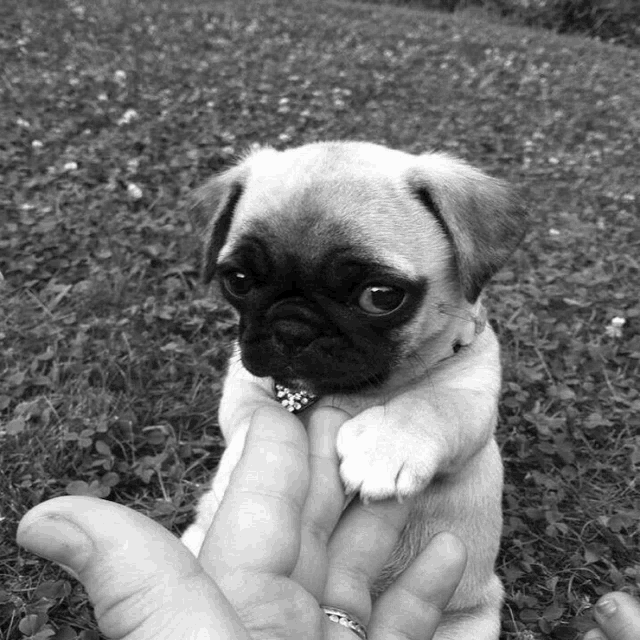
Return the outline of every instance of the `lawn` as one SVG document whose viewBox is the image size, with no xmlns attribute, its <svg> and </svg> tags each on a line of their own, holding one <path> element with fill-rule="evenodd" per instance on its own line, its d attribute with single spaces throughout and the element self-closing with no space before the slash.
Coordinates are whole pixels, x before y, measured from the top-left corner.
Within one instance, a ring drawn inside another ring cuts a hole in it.
<svg viewBox="0 0 640 640">
<path fill-rule="evenodd" d="M 506 588 L 504 638 L 573 640 L 590 625 L 590 606 L 608 589 L 640 590 L 640 225 L 640 51 L 492 23 L 470 13 L 449 15 L 375 5 L 294 0 L 214 2 L 142 0 L 4 0 L 0 8 L 0 304 L 0 637 L 7 640 L 95 638 L 91 612 L 81 587 L 59 570 L 14 546 L 15 529 L 22 514 L 40 501 L 64 493 L 97 495 L 134 507 L 179 533 L 189 521 L 195 496 L 216 465 L 220 445 L 215 412 L 227 347 L 233 334 L 233 315 L 198 282 L 197 247 L 185 213 L 189 191 L 251 144 L 292 145 L 329 138 L 370 140 L 411 151 L 442 148 L 522 186 L 534 221 L 525 243 L 487 291 L 490 313 L 503 345 L 504 385 L 498 434 L 506 466 L 505 529 L 498 569 Z"/>
</svg>

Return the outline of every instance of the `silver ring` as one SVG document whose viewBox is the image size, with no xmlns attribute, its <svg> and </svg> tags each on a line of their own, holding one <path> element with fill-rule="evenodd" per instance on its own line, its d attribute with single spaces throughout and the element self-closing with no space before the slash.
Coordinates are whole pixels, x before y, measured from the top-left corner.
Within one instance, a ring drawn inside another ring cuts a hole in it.
<svg viewBox="0 0 640 640">
<path fill-rule="evenodd" d="M 331 621 L 339 624 L 353 631 L 361 640 L 367 640 L 367 632 L 366 628 L 356 617 L 341 609 L 334 607 L 324 605 L 320 605 L 321 608 Z"/>
</svg>

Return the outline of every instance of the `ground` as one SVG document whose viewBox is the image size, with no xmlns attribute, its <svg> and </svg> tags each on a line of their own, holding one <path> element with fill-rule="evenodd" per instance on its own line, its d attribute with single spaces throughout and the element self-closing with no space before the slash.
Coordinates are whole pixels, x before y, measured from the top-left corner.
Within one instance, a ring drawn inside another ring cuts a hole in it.
<svg viewBox="0 0 640 640">
<path fill-rule="evenodd" d="M 135 507 L 178 533 L 188 523 L 197 491 L 216 465 L 220 442 L 214 414 L 234 317 L 198 280 L 197 249 L 185 211 L 190 190 L 253 143 L 283 147 L 320 139 L 370 140 L 411 151 L 444 149 L 521 186 L 534 222 L 522 246 L 486 292 L 490 315 L 503 345 L 504 385 L 498 436 L 506 466 L 505 529 L 498 570 L 505 583 L 504 638 L 573 640 L 591 624 L 590 607 L 601 594 L 616 587 L 638 594 L 640 579 L 640 494 L 637 482 L 640 459 L 640 249 L 638 167 L 640 163 L 640 51 L 493 23 L 476 14 L 447 15 L 381 6 L 296 0 L 214 2 L 6 0 L 0 9 L 1 82 L 0 139 L 0 628 L 7 640 L 94 638 L 91 610 L 81 587 L 62 572 L 14 546 L 15 528 L 21 516 L 38 501 L 65 493 L 98 495 Z"/>
</svg>

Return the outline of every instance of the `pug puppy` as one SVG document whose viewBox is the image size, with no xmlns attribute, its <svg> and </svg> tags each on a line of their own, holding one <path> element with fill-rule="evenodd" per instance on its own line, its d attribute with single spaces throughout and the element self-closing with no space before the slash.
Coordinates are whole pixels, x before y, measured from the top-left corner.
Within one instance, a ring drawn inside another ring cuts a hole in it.
<svg viewBox="0 0 640 640">
<path fill-rule="evenodd" d="M 339 431 L 337 446 L 345 491 L 371 500 L 416 497 L 412 512 L 395 551 L 372 593 L 380 593 L 407 567 L 435 533 L 446 530 L 461 538 L 469 551 L 467 569 L 436 634 L 437 640 L 497 640 L 503 591 L 494 569 L 501 531 L 502 463 L 494 435 L 501 378 L 498 341 L 487 321 L 480 297 L 483 287 L 507 259 L 524 235 L 525 212 L 509 186 L 444 153 L 413 155 L 368 143 L 327 141 L 280 152 L 266 147 L 251 153 L 234 167 L 211 180 L 197 191 L 193 220 L 204 241 L 204 281 L 218 280 L 224 297 L 239 313 L 238 340 L 223 387 L 218 419 L 227 445 L 210 488 L 198 504 L 196 521 L 183 533 L 183 543 L 197 555 L 241 453 L 252 413 L 260 406 L 281 403 L 293 410 L 303 410 L 317 399 L 351 414 Z"/>
</svg>

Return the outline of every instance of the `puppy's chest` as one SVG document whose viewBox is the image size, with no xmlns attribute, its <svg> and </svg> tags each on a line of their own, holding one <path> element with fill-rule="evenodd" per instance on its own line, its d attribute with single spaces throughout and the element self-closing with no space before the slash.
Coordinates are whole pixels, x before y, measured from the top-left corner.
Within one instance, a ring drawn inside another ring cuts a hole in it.
<svg viewBox="0 0 640 640">
<path fill-rule="evenodd" d="M 366 394 L 351 394 L 347 395 L 335 394 L 324 396 L 317 399 L 313 405 L 313 408 L 326 407 L 330 407 L 339 409 L 343 411 L 353 418 L 371 407 L 385 405 L 395 396 L 389 394 L 369 393 Z M 303 421 L 312 412 L 309 410 L 303 410 L 300 415 Z"/>
</svg>

